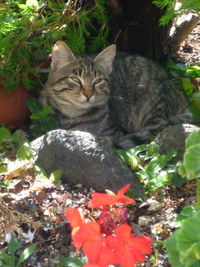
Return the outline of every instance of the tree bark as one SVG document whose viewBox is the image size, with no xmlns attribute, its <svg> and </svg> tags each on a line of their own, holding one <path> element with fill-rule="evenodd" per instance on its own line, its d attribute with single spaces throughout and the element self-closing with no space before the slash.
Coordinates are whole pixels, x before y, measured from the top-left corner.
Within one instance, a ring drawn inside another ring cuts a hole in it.
<svg viewBox="0 0 200 267">
<path fill-rule="evenodd" d="M 156 7 L 152 0 L 108 0 L 109 15 L 110 21 L 111 33 L 109 42 L 115 42 L 119 51 L 127 52 L 133 54 L 138 54 L 154 60 L 155 61 L 161 64 L 165 64 L 168 55 L 167 42 L 171 25 L 169 24 L 165 26 L 159 26 L 159 20 L 166 10 L 162 10 Z"/>
<path fill-rule="evenodd" d="M 192 31 L 197 25 L 199 20 L 199 16 L 198 18 L 197 14 L 189 13 L 187 14 L 185 14 L 177 21 L 178 23 L 172 36 L 170 36 L 169 45 L 173 53 L 177 52 L 180 47 L 181 44 L 184 40 Z"/>
</svg>

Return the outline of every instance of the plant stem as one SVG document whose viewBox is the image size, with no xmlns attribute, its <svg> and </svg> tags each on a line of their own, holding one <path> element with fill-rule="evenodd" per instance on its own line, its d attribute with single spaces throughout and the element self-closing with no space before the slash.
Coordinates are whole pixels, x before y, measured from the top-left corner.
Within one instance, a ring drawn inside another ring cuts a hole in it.
<svg viewBox="0 0 200 267">
<path fill-rule="evenodd" d="M 196 199 L 196 204 L 197 208 L 199 208 L 200 210 L 200 178 L 197 179 L 197 184 Z"/>
</svg>

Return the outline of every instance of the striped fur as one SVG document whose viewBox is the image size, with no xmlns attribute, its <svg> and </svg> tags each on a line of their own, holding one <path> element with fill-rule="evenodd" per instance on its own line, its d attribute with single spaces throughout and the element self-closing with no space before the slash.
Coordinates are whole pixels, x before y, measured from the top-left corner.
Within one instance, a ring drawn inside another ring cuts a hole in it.
<svg viewBox="0 0 200 267">
<path fill-rule="evenodd" d="M 67 45 L 59 40 L 53 48 L 52 55 L 51 71 L 47 83 L 41 93 L 41 101 L 44 105 L 51 104 L 54 110 L 60 114 L 60 127 L 66 129 L 87 131 L 97 135 L 106 137 L 110 143 L 120 146 L 124 148 L 129 148 L 135 144 L 142 143 L 149 141 L 149 137 L 156 134 L 170 124 L 177 124 L 191 121 L 191 116 L 187 109 L 187 104 L 181 93 L 170 85 L 165 73 L 160 66 L 140 56 L 124 56 L 123 54 L 115 56 L 115 46 L 111 45 L 101 52 L 96 58 L 92 57 L 75 57 Z"/>
</svg>

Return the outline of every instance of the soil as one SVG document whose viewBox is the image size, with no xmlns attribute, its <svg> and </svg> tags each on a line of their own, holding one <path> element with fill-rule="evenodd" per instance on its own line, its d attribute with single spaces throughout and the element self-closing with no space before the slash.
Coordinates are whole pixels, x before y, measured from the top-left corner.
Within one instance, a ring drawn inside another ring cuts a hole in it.
<svg viewBox="0 0 200 267">
<path fill-rule="evenodd" d="M 13 184 L 7 188 L 3 187 L 0 188 L 0 194 L 11 212 L 18 211 L 27 215 L 40 224 L 35 230 L 24 223 L 19 225 L 22 231 L 22 235 L 15 233 L 22 246 L 17 252 L 18 257 L 29 244 L 37 243 L 36 251 L 21 265 L 24 267 L 56 267 L 61 257 L 80 255 L 75 250 L 71 242 L 70 233 L 71 229 L 65 217 L 65 209 L 72 207 L 81 207 L 85 208 L 94 190 L 91 188 L 89 189 L 80 184 L 74 185 L 70 184 L 60 185 L 55 185 L 49 182 L 36 181 L 34 176 L 24 166 L 18 174 L 18 172 L 0 176 L 0 181 L 13 180 Z M 132 226 L 133 231 L 148 234 L 155 241 L 153 247 L 154 254 L 148 258 L 144 264 L 138 264 L 138 266 L 147 266 L 166 267 L 170 266 L 167 259 L 167 254 L 163 246 L 160 241 L 164 241 L 176 229 L 175 218 L 184 206 L 194 203 L 196 186 L 195 183 L 190 182 L 179 188 L 172 186 L 165 187 L 160 191 L 151 196 L 144 197 L 142 201 L 137 201 L 135 205 L 128 206 L 129 214 L 128 222 Z M 200 23 L 182 44 L 177 54 L 177 61 L 192 65 L 200 63 Z M 2 250 L 7 247 L 7 242 L 9 239 L 9 234 L 0 241 L 0 249 Z M 85 209 L 90 217 L 91 210 Z M 14 151 L 11 157 L 15 157 Z M 4 222 L 6 225 L 6 217 Z"/>
<path fill-rule="evenodd" d="M 177 62 L 181 62 L 187 65 L 191 65 L 200 64 L 200 21 L 197 26 L 186 39 L 182 43 L 180 48 L 175 58 Z"/>
</svg>

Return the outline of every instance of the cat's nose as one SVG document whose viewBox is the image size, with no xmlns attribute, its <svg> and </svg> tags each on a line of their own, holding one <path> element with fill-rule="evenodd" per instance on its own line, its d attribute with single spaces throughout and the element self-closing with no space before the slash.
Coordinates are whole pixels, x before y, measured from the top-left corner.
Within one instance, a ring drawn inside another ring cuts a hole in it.
<svg viewBox="0 0 200 267">
<path fill-rule="evenodd" d="M 87 99 L 88 102 L 89 100 L 93 95 L 93 92 L 91 91 L 83 91 L 83 94 Z"/>
</svg>

